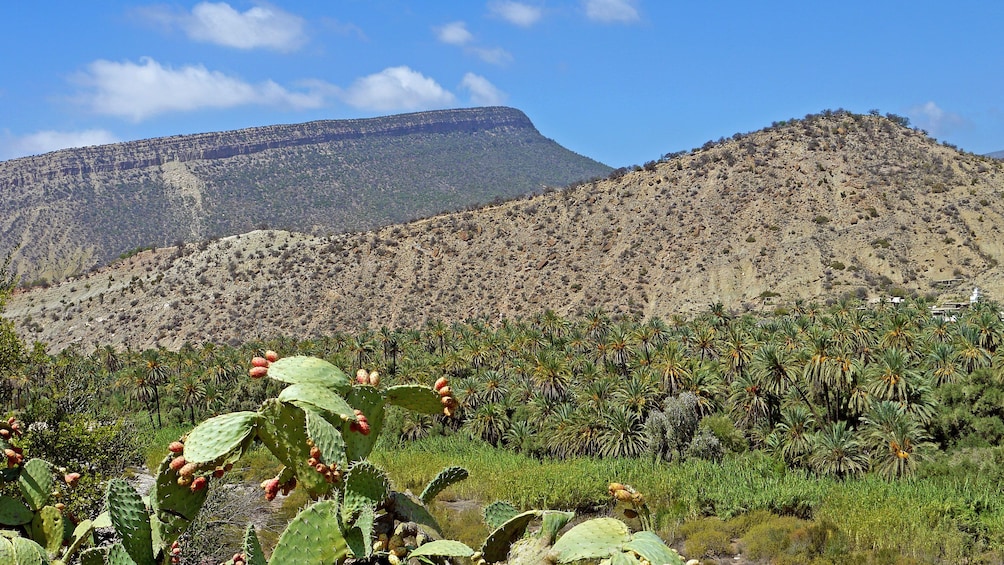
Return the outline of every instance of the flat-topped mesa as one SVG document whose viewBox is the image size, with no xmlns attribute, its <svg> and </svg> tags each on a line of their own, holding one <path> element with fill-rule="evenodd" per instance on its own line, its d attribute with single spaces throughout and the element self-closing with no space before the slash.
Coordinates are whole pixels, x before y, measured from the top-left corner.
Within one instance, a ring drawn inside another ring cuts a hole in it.
<svg viewBox="0 0 1004 565">
<path fill-rule="evenodd" d="M 25 184 L 59 178 L 159 166 L 169 162 L 221 159 L 269 150 L 370 137 L 486 131 L 496 129 L 515 130 L 524 129 L 538 133 L 529 118 L 521 110 L 505 107 L 485 107 L 430 111 L 366 119 L 324 120 L 295 124 L 266 126 L 227 131 L 175 136 L 60 150 L 40 155 L 0 161 L 0 189 L 16 188 Z"/>
</svg>

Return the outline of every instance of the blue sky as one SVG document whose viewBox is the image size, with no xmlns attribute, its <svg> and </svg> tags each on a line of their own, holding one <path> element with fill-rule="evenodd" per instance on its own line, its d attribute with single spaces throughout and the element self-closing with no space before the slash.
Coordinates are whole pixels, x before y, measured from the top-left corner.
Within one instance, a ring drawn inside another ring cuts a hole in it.
<svg viewBox="0 0 1004 565">
<path fill-rule="evenodd" d="M 374 0 L 179 2 L 169 3 L 52 1 L 5 2 L 0 13 L 0 160 L 66 147 L 311 120 L 369 117 L 430 109 L 502 104 L 523 110 L 543 134 L 573 150 L 615 167 L 637 164 L 714 139 L 829 108 L 865 112 L 872 109 L 904 115 L 933 136 L 979 154 L 1004 149 L 1004 3 L 984 1 L 843 2 L 611 0 L 431 1 Z"/>
</svg>

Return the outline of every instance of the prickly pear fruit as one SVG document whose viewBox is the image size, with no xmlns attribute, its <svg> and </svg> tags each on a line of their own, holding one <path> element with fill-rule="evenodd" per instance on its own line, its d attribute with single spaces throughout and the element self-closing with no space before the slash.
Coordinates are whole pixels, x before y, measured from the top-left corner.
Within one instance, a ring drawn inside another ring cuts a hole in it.
<svg viewBox="0 0 1004 565">
<path fill-rule="evenodd" d="M 279 357 L 278 353 L 272 350 L 267 350 L 265 353 L 265 359 L 271 363 L 276 361 L 280 358 Z"/>
<path fill-rule="evenodd" d="M 438 391 L 442 389 L 444 387 L 448 385 L 448 379 L 445 377 L 440 377 L 440 378 L 436 380 L 434 385 L 434 389 Z"/>
<path fill-rule="evenodd" d="M 274 500 L 278 493 L 280 488 L 280 486 L 278 478 L 272 478 L 262 482 L 261 485 L 265 492 L 265 498 L 269 501 Z"/>
<path fill-rule="evenodd" d="M 223 477 L 225 473 L 225 469 L 221 467 L 214 470 L 213 475 L 214 478 L 219 478 Z"/>
<path fill-rule="evenodd" d="M 177 471 L 186 465 L 186 461 L 183 455 L 170 460 L 169 467 L 172 470 Z"/>
<path fill-rule="evenodd" d="M 379 387 L 380 381 L 380 374 L 376 371 L 372 371 L 369 375 L 369 384 L 375 387 Z"/>
<path fill-rule="evenodd" d="M 322 455 L 321 451 L 318 447 L 314 446 L 312 446 L 309 453 L 310 457 L 318 460 L 322 459 Z"/>
<path fill-rule="evenodd" d="M 192 477 L 197 469 L 198 471 L 198 465 L 194 463 L 185 463 L 178 472 L 179 476 L 184 477 Z"/>
<path fill-rule="evenodd" d="M 67 485 L 71 487 L 75 487 L 81 477 L 81 473 L 71 472 L 73 473 L 68 473 L 64 475 L 64 481 Z"/>
<path fill-rule="evenodd" d="M 356 380 L 358 384 L 363 385 L 369 384 L 369 373 L 364 369 L 361 368 L 357 370 L 356 376 Z"/>
<path fill-rule="evenodd" d="M 189 488 L 193 492 L 197 492 L 206 488 L 208 481 L 207 477 L 201 476 L 195 478 L 192 482 Z"/>
<path fill-rule="evenodd" d="M 267 371 L 268 371 L 267 367 L 259 367 L 255 366 L 257 367 L 252 367 L 249 371 L 249 376 L 255 379 L 259 379 L 267 375 Z"/>
<path fill-rule="evenodd" d="M 621 489 L 614 492 L 614 498 L 622 502 L 633 502 L 633 495 L 625 489 Z"/>
<path fill-rule="evenodd" d="M 263 367 L 267 368 L 270 363 L 266 358 L 262 357 L 254 357 L 251 362 L 253 367 Z"/>
<path fill-rule="evenodd" d="M 184 444 L 179 441 L 175 441 L 170 444 L 168 448 L 170 452 L 176 454 L 184 452 Z"/>
</svg>

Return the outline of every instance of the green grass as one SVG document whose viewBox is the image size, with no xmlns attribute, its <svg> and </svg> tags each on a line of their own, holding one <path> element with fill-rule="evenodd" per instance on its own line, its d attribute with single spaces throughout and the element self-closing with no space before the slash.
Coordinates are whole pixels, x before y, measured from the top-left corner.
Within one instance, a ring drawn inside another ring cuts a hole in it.
<svg viewBox="0 0 1004 565">
<path fill-rule="evenodd" d="M 431 438 L 399 447 L 383 447 L 373 455 L 374 462 L 388 471 L 396 487 L 418 492 L 444 467 L 457 464 L 470 470 L 470 478 L 446 490 L 439 499 L 475 501 L 482 504 L 504 499 L 524 509 L 535 508 L 572 509 L 601 514 L 612 508 L 606 491 L 609 481 L 626 482 L 645 494 L 663 536 L 688 538 L 687 531 L 698 536 L 689 542 L 692 546 L 722 549 L 723 529 L 737 539 L 767 520 L 753 516 L 782 516 L 759 529 L 770 539 L 745 541 L 765 557 L 774 552 L 790 562 L 802 558 L 828 563 L 853 558 L 863 563 L 886 562 L 882 556 L 896 556 L 890 563 L 954 563 L 998 559 L 1004 546 L 1004 506 L 999 479 L 986 474 L 954 475 L 950 472 L 911 481 L 888 482 L 874 475 L 851 481 L 821 479 L 801 471 L 791 470 L 756 451 L 734 456 L 719 464 L 697 461 L 669 465 L 640 460 L 575 458 L 562 461 L 539 460 L 455 436 Z M 722 519 L 722 528 L 702 524 L 711 515 Z"/>
</svg>

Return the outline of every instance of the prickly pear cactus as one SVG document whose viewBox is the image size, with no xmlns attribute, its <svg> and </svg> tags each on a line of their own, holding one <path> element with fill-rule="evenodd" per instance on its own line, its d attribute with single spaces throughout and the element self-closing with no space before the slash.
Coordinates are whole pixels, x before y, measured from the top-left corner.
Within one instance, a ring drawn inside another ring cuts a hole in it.
<svg viewBox="0 0 1004 565">
<path fill-rule="evenodd" d="M 369 424 L 369 432 L 365 433 L 352 427 L 352 422 L 343 422 L 341 431 L 346 445 L 346 456 L 349 461 L 355 461 L 364 459 L 369 456 L 381 432 L 385 416 L 385 400 L 382 394 L 372 387 L 353 387 L 346 399 L 353 408 L 361 411 L 367 419 Z"/>
<path fill-rule="evenodd" d="M 178 471 L 170 467 L 174 457 L 168 456 L 160 464 L 150 496 L 150 504 L 152 511 L 151 524 L 161 547 L 166 547 L 176 540 L 187 529 L 203 506 L 208 494 L 208 489 L 193 490 L 189 484 L 178 483 L 181 476 Z"/>
<path fill-rule="evenodd" d="M 465 468 L 454 466 L 443 469 L 425 488 L 419 497 L 423 503 L 428 504 L 441 492 L 450 486 L 465 479 L 469 476 L 469 472 Z"/>
<path fill-rule="evenodd" d="M 48 462 L 40 459 L 31 459 L 26 462 L 21 470 L 18 480 L 19 487 L 26 502 L 32 511 L 38 511 L 48 503 L 54 485 L 53 468 Z"/>
<path fill-rule="evenodd" d="M 424 544 L 416 549 L 408 553 L 408 558 L 423 557 L 452 557 L 469 558 L 474 554 L 474 550 L 461 542 L 453 540 L 435 540 Z"/>
<path fill-rule="evenodd" d="M 192 430 L 184 444 L 184 456 L 187 462 L 204 467 L 214 467 L 237 461 L 250 444 L 256 431 L 259 413 L 246 411 L 225 414 L 206 420 Z"/>
<path fill-rule="evenodd" d="M 282 390 L 278 397 L 279 401 L 295 404 L 301 408 L 322 411 L 346 421 L 356 421 L 356 416 L 352 407 L 343 397 L 327 387 L 311 383 L 301 383 L 292 385 Z"/>
<path fill-rule="evenodd" d="M 34 516 L 28 529 L 31 539 L 44 548 L 49 555 L 56 556 L 59 552 L 63 543 L 65 532 L 64 520 L 61 512 L 55 506 L 43 506 Z"/>
<path fill-rule="evenodd" d="M 351 523 L 354 519 L 356 514 L 365 508 L 375 508 L 387 498 L 389 493 L 389 484 L 385 473 L 368 461 L 359 461 L 352 466 L 346 475 L 342 506 L 342 518 L 345 523 Z"/>
<path fill-rule="evenodd" d="M 344 396 L 352 386 L 348 375 L 332 364 L 322 359 L 303 356 L 293 356 L 280 359 L 270 364 L 267 374 L 269 378 L 289 384 L 311 384 L 320 385 L 336 391 Z"/>
<path fill-rule="evenodd" d="M 608 558 L 621 551 L 621 546 L 631 540 L 631 534 L 624 522 L 614 518 L 599 518 L 583 522 L 570 530 L 555 543 L 551 551 L 557 563 L 567 563 L 579 560 Z"/>
<path fill-rule="evenodd" d="M 0 557 L 5 553 L 14 555 L 12 561 L 0 561 L 0 563 L 16 565 L 35 565 L 48 564 L 50 561 L 46 553 L 45 549 L 35 542 L 29 539 L 21 537 L 14 537 L 9 540 L 10 550 L 5 549 L 0 549 Z"/>
<path fill-rule="evenodd" d="M 263 551 L 254 529 L 253 525 L 249 525 L 246 530 L 242 546 L 243 555 L 246 565 L 268 565 Z"/>
<path fill-rule="evenodd" d="M 34 516 L 34 513 L 24 503 L 17 499 L 9 496 L 0 496 L 0 525 L 9 526 L 19 526 L 30 523 Z"/>
<path fill-rule="evenodd" d="M 388 404 L 399 406 L 408 410 L 425 414 L 434 415 L 441 413 L 443 409 L 440 395 L 432 388 L 420 385 L 407 384 L 390 387 L 386 390 L 386 399 Z"/>
<path fill-rule="evenodd" d="M 132 560 L 138 565 L 152 565 L 154 561 L 152 530 L 148 513 L 142 499 L 132 486 L 122 479 L 114 479 L 109 482 L 106 498 L 109 515 L 116 531 L 122 539 L 121 546 Z M 115 549 L 109 551 L 108 561 L 111 565 L 112 553 Z"/>
<path fill-rule="evenodd" d="M 496 530 L 520 513 L 518 509 L 513 505 L 503 501 L 496 501 L 484 507 L 482 512 L 484 520 L 490 530 Z"/>
<path fill-rule="evenodd" d="M 333 500 L 325 500 L 313 504 L 298 514 L 281 535 L 269 561 L 269 565 L 327 565 L 341 562 L 348 554 L 348 547 L 339 526 L 338 502 Z"/>
<path fill-rule="evenodd" d="M 308 464 L 310 457 L 310 445 L 305 411 L 296 406 L 273 399 L 265 402 L 262 409 L 258 438 L 296 477 L 298 486 L 304 488 L 311 497 L 318 498 L 330 492 L 333 487 L 316 469 Z"/>
</svg>

